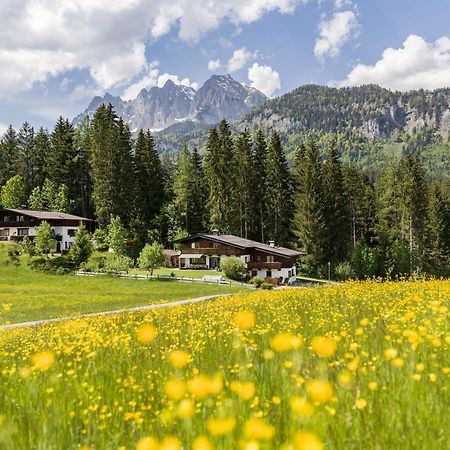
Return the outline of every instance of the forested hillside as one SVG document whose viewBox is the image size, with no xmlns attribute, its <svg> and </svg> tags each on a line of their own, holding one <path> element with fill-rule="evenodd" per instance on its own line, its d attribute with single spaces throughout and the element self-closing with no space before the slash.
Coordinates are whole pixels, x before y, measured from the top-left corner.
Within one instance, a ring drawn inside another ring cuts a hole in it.
<svg viewBox="0 0 450 450">
<path fill-rule="evenodd" d="M 450 125 L 450 89 L 441 89 L 431 92 L 422 90 L 405 93 L 395 92 L 373 85 L 354 88 L 333 88 L 315 85 L 306 85 L 280 97 L 266 102 L 233 126 L 238 131 L 263 129 L 267 132 L 277 131 L 280 135 L 290 162 L 300 142 L 311 137 L 317 140 L 335 138 L 338 148 L 338 153 L 344 162 L 354 164 L 359 168 L 372 176 L 393 161 L 411 153 L 416 154 L 423 163 L 429 177 L 440 178 L 450 171 L 450 145 L 449 141 Z M 197 147 L 201 148 L 205 145 L 208 132 L 205 127 L 193 124 L 178 124 L 156 133 L 155 137 L 161 150 L 176 153 L 183 143 L 193 141 Z"/>
<path fill-rule="evenodd" d="M 203 156 L 195 149 L 190 151 L 187 145 L 183 146 L 174 160 L 166 152 L 161 156 L 151 132 L 141 130 L 134 141 L 127 124 L 116 115 L 111 105 L 102 105 L 90 121 L 87 117 L 76 130 L 67 120 L 60 118 L 51 134 L 41 129 L 36 133 L 28 123 L 17 132 L 10 127 L 0 142 L 0 172 L 1 202 L 4 207 L 21 207 L 65 211 L 95 219 L 97 226 L 96 239 L 100 240 L 110 222 L 123 224 L 133 242 L 133 255 L 137 256 L 145 244 L 157 242 L 173 247 L 175 239 L 193 233 L 214 229 L 263 242 L 274 240 L 277 245 L 289 246 L 305 252 L 300 268 L 304 273 L 325 276 L 329 268 L 338 277 L 396 276 L 423 273 L 438 275 L 450 275 L 450 185 L 448 175 L 432 181 L 417 154 L 423 155 L 423 146 L 434 133 L 424 129 L 410 137 L 396 159 L 369 175 L 346 157 L 347 133 L 311 133 L 301 139 L 292 134 L 289 141 L 296 149 L 289 164 L 285 146 L 278 132 L 269 133 L 265 130 L 234 132 L 225 120 L 209 132 Z M 442 146 L 441 164 L 449 165 L 449 155 Z M 361 138 L 360 162 L 368 158 L 363 151 L 366 142 Z"/>
</svg>

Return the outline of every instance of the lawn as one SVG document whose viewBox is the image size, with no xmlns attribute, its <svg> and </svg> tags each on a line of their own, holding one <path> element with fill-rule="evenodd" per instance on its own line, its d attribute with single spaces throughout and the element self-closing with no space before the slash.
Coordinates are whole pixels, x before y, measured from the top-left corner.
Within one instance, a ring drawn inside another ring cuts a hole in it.
<svg viewBox="0 0 450 450">
<path fill-rule="evenodd" d="M 176 277 L 193 278 L 201 278 L 206 275 L 207 276 L 222 276 L 226 280 L 227 278 L 222 271 L 210 270 L 197 270 L 181 269 L 161 267 L 161 268 L 154 270 L 154 276 L 172 276 L 173 273 Z M 138 269 L 134 269 L 129 272 L 132 273 L 137 273 L 144 274 L 149 273 Z"/>
<path fill-rule="evenodd" d="M 5 264 L 5 245 L 0 245 L 0 304 L 0 324 L 19 322 L 111 310 L 146 305 L 156 302 L 193 298 L 206 295 L 232 293 L 241 291 L 246 288 L 213 285 L 200 283 L 182 283 L 174 281 L 156 281 L 120 279 L 108 276 L 88 277 L 79 277 L 71 275 L 51 275 L 31 270 L 26 266 L 26 258 L 21 258 L 21 265 L 17 267 Z"/>
<path fill-rule="evenodd" d="M 0 352 L 0 448 L 4 449 L 179 450 L 183 449 L 204 450 L 262 450 L 383 449 L 434 450 L 447 449 L 450 441 L 450 382 L 449 281 L 418 281 L 393 283 L 350 283 L 324 288 L 249 293 L 208 302 L 140 313 L 76 320 L 27 329 L 2 332 Z"/>
</svg>

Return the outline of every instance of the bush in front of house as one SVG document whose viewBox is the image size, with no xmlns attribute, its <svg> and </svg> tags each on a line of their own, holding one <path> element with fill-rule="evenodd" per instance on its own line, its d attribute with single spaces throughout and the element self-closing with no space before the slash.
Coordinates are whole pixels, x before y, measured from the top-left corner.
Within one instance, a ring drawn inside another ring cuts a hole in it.
<svg viewBox="0 0 450 450">
<path fill-rule="evenodd" d="M 261 284 L 261 289 L 265 290 L 269 290 L 273 289 L 273 285 L 269 283 L 264 282 L 264 283 Z"/>
<path fill-rule="evenodd" d="M 158 268 L 162 266 L 164 262 L 163 246 L 156 242 L 151 243 L 153 244 L 146 244 L 142 250 L 138 259 L 139 268 L 143 270 L 149 271 L 151 276 L 153 275 L 153 271 Z"/>
<path fill-rule="evenodd" d="M 221 264 L 221 269 L 229 279 L 237 281 L 241 281 L 246 271 L 245 266 L 241 259 L 234 256 L 230 256 L 225 259 Z"/>
<path fill-rule="evenodd" d="M 128 273 L 129 269 L 132 267 L 133 263 L 131 259 L 127 256 L 118 254 L 114 254 L 114 255 L 107 259 L 105 263 L 104 270 L 106 273 L 113 274 L 124 273 L 122 272 Z"/>
<path fill-rule="evenodd" d="M 59 256 L 54 258 L 49 258 L 39 257 L 31 259 L 28 264 L 31 269 L 58 275 L 64 275 L 73 272 L 75 268 L 73 261 L 69 257 L 65 256 Z"/>
<path fill-rule="evenodd" d="M 262 285 L 265 281 L 262 277 L 256 276 L 250 280 L 250 284 L 254 284 L 257 288 L 261 288 Z"/>
<path fill-rule="evenodd" d="M 93 237 L 95 244 L 95 250 L 99 252 L 104 252 L 108 251 L 109 247 L 108 240 L 108 231 L 104 229 L 100 228 L 99 228 L 95 230 Z"/>
<path fill-rule="evenodd" d="M 84 263 L 88 261 L 93 251 L 93 248 L 90 236 L 84 224 L 81 224 L 76 232 L 73 244 L 70 250 L 70 255 L 74 263 L 76 268 L 80 267 L 82 263 Z"/>
</svg>

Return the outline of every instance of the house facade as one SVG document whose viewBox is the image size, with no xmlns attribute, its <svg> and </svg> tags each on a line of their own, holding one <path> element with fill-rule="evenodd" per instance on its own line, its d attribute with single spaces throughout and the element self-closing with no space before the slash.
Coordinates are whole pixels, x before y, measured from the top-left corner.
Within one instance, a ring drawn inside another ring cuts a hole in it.
<svg viewBox="0 0 450 450">
<path fill-rule="evenodd" d="M 67 250 L 72 246 L 76 232 L 81 223 L 87 223 L 91 221 L 90 219 L 59 212 L 41 211 L 22 209 L 0 208 L 0 240 L 20 242 L 26 235 L 32 240 L 36 234 L 36 229 L 41 223 L 45 221 L 49 223 L 54 233 L 57 244 L 57 251 Z"/>
<path fill-rule="evenodd" d="M 274 284 L 296 281 L 296 260 L 303 254 L 292 249 L 276 246 L 274 242 L 267 244 L 242 238 L 232 235 L 224 235 L 214 232 L 210 234 L 201 233 L 178 240 L 181 246 L 181 252 L 179 256 L 179 267 L 188 269 L 219 269 L 221 264 L 227 257 L 234 256 L 240 258 L 245 265 L 248 274 L 252 277 L 258 276 Z"/>
</svg>

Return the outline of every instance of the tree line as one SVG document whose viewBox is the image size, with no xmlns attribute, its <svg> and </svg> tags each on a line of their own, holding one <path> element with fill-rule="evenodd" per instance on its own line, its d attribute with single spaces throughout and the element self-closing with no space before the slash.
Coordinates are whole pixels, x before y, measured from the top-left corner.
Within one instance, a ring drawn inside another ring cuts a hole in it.
<svg viewBox="0 0 450 450">
<path fill-rule="evenodd" d="M 63 118 L 59 119 L 51 134 L 41 128 L 36 134 L 28 123 L 16 133 L 11 126 L 0 141 L 0 166 L 1 202 L 6 208 L 26 205 L 31 209 L 44 209 L 64 211 L 95 219 L 98 225 L 97 240 L 112 221 L 120 219 L 133 243 L 133 257 L 137 257 L 146 244 L 158 242 L 166 246 L 173 245 L 173 241 L 188 234 L 215 229 L 262 242 L 275 241 L 276 245 L 290 246 L 306 253 L 301 262 L 303 273 L 325 276 L 329 269 L 339 277 L 392 276 L 420 273 L 448 275 L 450 268 L 450 185 L 447 180 L 429 180 L 416 153 L 407 155 L 396 164 L 384 170 L 374 179 L 352 166 L 342 164 L 338 152 L 339 147 L 332 137 L 318 141 L 308 138 L 298 144 L 293 163 L 289 165 L 279 133 L 266 134 L 263 130 L 232 132 L 226 120 L 210 131 L 204 154 L 184 146 L 174 161 L 166 154 L 159 156 L 152 134 L 141 129 L 134 140 L 127 124 L 116 115 L 111 105 L 100 107 L 91 119 L 87 118 L 76 128 Z"/>
</svg>

